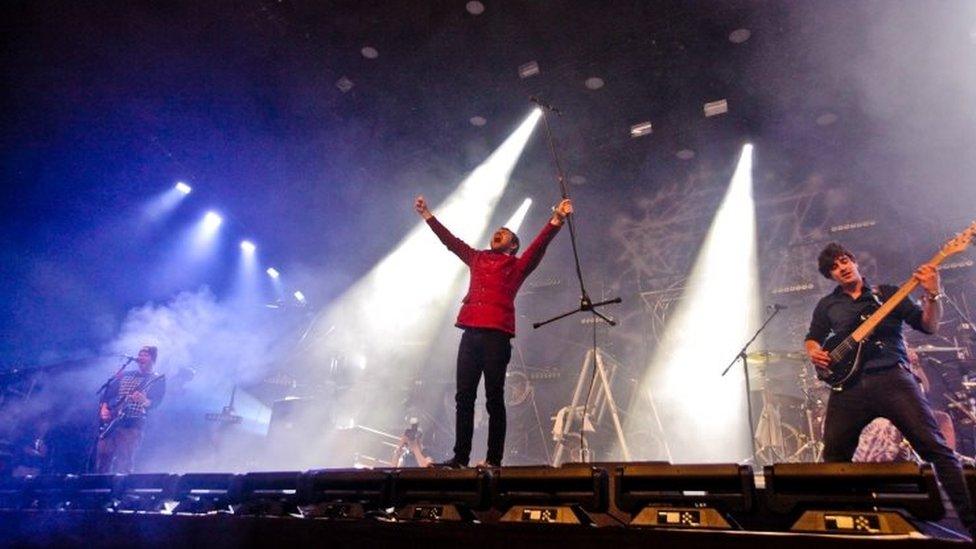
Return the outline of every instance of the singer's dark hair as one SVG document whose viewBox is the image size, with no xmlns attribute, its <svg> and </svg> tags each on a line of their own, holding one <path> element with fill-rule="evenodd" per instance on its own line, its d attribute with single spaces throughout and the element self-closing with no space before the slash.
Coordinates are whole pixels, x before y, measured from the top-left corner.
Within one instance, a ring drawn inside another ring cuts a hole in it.
<svg viewBox="0 0 976 549">
<path fill-rule="evenodd" d="M 832 270 L 834 263 L 838 258 L 846 256 L 852 261 L 856 262 L 856 258 L 854 254 L 839 243 L 831 242 L 821 251 L 818 257 L 818 271 L 826 278 L 831 279 L 830 271 Z"/>
<path fill-rule="evenodd" d="M 151 357 L 154 364 L 157 361 L 158 353 L 158 348 L 155 346 L 145 346 L 140 350 L 145 350 Z"/>
<path fill-rule="evenodd" d="M 515 247 L 510 251 L 510 255 L 515 255 L 520 248 L 520 241 L 516 233 L 510 229 L 506 227 L 501 227 L 501 229 L 509 232 L 512 236 L 512 241 Z"/>
</svg>

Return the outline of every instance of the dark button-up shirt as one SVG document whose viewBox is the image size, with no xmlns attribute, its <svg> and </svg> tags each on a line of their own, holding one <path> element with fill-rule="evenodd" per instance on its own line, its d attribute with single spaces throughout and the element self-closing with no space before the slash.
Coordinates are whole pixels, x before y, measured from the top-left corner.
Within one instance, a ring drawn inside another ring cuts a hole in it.
<svg viewBox="0 0 976 549">
<path fill-rule="evenodd" d="M 455 324 L 461 328 L 483 328 L 499 330 L 514 337 L 516 328 L 514 300 L 517 292 L 527 277 L 539 264 L 548 245 L 559 230 L 560 226 L 547 223 L 520 257 L 490 250 L 475 250 L 456 237 L 435 218 L 431 217 L 427 222 L 435 234 L 447 248 L 461 259 L 470 268 L 470 282 Z"/>
<path fill-rule="evenodd" d="M 847 335 L 855 329 L 880 306 L 878 302 L 884 303 L 899 289 L 893 285 L 881 285 L 871 288 L 865 280 L 863 291 L 857 300 L 853 299 L 839 286 L 832 292 L 821 299 L 815 307 L 806 339 L 815 341 L 821 344 L 830 336 L 836 334 Z M 866 358 L 862 364 L 863 370 L 880 369 L 901 363 L 908 364 L 908 359 L 902 329 L 903 322 L 924 333 L 931 333 L 922 325 L 922 309 L 909 297 L 901 302 L 877 327 L 867 339 Z"/>
</svg>

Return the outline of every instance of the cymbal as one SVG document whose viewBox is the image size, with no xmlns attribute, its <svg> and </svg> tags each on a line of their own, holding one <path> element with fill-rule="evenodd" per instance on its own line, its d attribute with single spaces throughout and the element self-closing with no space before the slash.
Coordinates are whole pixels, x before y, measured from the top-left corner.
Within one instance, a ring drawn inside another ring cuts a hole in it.
<svg viewBox="0 0 976 549">
<path fill-rule="evenodd" d="M 787 362 L 801 362 L 806 360 L 805 353 L 795 351 L 775 350 L 762 350 L 745 354 L 746 358 L 752 363 L 762 364 L 764 363 Z"/>
</svg>

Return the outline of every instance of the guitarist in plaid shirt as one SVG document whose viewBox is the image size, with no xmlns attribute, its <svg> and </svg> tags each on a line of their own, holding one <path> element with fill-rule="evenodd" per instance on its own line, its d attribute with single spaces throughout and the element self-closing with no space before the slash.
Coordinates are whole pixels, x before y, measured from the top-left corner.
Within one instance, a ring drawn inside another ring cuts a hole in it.
<svg viewBox="0 0 976 549">
<path fill-rule="evenodd" d="M 100 404 L 99 416 L 103 426 L 120 414 L 125 415 L 108 434 L 98 440 L 96 452 L 96 473 L 102 474 L 113 473 L 133 473 L 134 457 L 141 443 L 148 410 L 157 407 L 162 400 L 165 393 L 165 380 L 159 379 L 142 392 L 138 389 L 159 376 L 153 371 L 159 350 L 154 346 L 143 346 L 137 356 L 138 371 L 127 371 L 115 378 L 104 392 Z M 110 407 L 119 402 L 114 410 Z"/>
</svg>

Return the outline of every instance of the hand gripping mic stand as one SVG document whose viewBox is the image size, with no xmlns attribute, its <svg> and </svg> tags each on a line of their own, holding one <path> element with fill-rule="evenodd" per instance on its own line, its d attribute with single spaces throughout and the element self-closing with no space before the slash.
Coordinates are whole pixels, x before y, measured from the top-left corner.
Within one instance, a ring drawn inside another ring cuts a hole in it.
<svg viewBox="0 0 976 549">
<path fill-rule="evenodd" d="M 621 298 L 617 297 L 594 303 L 586 291 L 581 268 L 573 219 L 571 215 L 566 217 L 565 221 L 569 229 L 576 273 L 580 289 L 580 301 L 578 307 L 540 322 L 532 323 L 535 329 L 580 312 L 588 312 L 597 318 L 593 318 L 594 340 L 593 347 L 584 361 L 579 381 L 570 410 L 570 421 L 566 423 L 562 435 L 571 430 L 572 419 L 580 396 L 585 373 L 592 359 L 592 374 L 584 403 L 579 433 L 580 437 L 581 461 L 588 461 L 589 453 L 585 439 L 586 409 L 598 372 L 601 380 L 601 387 L 604 392 L 609 405 L 614 424 L 625 458 L 629 460 L 629 454 L 614 400 L 610 392 L 609 381 L 603 366 L 603 362 L 596 345 L 596 323 L 601 320 L 614 327 L 617 322 L 609 318 L 596 309 L 601 306 L 621 302 Z M 536 97 L 529 97 L 540 108 L 546 132 L 547 141 L 556 171 L 556 177 L 563 199 L 569 198 L 564 175 L 555 146 L 548 115 L 551 112 L 562 115 L 557 109 L 543 102 Z M 563 446 L 560 435 L 555 460 L 560 460 Z"/>
</svg>

